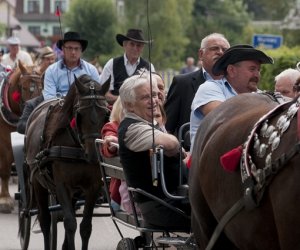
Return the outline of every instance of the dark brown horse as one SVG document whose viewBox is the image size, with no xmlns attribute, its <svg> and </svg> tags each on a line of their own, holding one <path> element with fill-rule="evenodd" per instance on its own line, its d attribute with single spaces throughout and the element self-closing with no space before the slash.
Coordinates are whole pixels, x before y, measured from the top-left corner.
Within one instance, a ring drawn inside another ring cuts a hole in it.
<svg viewBox="0 0 300 250">
<path fill-rule="evenodd" d="M 10 133 L 16 130 L 16 124 L 22 112 L 23 105 L 25 101 L 41 94 L 42 86 L 40 74 L 33 66 L 26 67 L 19 61 L 19 66 L 11 73 L 5 73 L 5 70 L 1 73 L 3 77 L 0 90 L 1 94 L 0 127 L 1 127 L 0 138 L 0 175 L 1 181 L 0 204 L 0 212 L 5 213 L 10 213 L 13 209 L 13 200 L 9 193 L 9 180 L 11 173 L 11 168 L 13 161 Z"/>
<path fill-rule="evenodd" d="M 109 81 L 101 86 L 87 75 L 82 75 L 72 84 L 68 93 L 64 99 L 50 101 L 43 104 L 36 109 L 30 118 L 26 131 L 25 148 L 26 161 L 30 169 L 32 185 L 34 192 L 38 209 L 39 210 L 38 217 L 44 237 L 44 246 L 45 250 L 50 250 L 50 213 L 48 209 L 48 201 L 49 193 L 56 198 L 63 210 L 65 233 L 65 238 L 62 249 L 75 250 L 74 239 L 77 226 L 75 214 L 75 201 L 84 196 L 85 202 L 82 221 L 80 225 L 80 233 L 82 240 L 82 249 L 88 249 L 88 244 L 92 229 L 91 221 L 95 204 L 100 192 L 101 186 L 101 177 L 100 170 L 97 163 L 97 156 L 94 144 L 95 138 L 99 137 L 99 133 L 103 125 L 107 122 L 108 114 L 107 103 L 104 96 L 109 87 Z"/>
<path fill-rule="evenodd" d="M 243 94 L 230 99 L 225 102 L 206 116 L 198 130 L 192 155 L 192 164 L 190 174 L 190 199 L 192 210 L 192 225 L 195 236 L 200 249 L 206 249 L 215 228 L 228 210 L 240 200 L 241 210 L 232 216 L 212 249 L 274 249 L 300 249 L 300 232 L 299 228 L 300 222 L 300 181 L 300 157 L 299 150 L 299 121 L 297 125 L 297 111 L 299 107 L 299 99 L 281 106 L 266 95 L 256 94 Z M 224 170 L 220 162 L 220 156 L 243 144 L 243 163 L 241 167 L 231 172 Z M 260 118 L 276 106 L 278 108 L 266 117 Z M 251 129 L 257 123 L 256 130 Z M 249 162 L 250 168 L 245 168 Z M 248 137 L 252 131 L 253 136 Z"/>
</svg>

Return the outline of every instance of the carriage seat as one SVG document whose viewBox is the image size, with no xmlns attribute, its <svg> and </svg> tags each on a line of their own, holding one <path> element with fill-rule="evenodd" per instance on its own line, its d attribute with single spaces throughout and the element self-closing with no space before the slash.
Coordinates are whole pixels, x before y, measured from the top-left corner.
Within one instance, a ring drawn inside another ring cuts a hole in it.
<svg viewBox="0 0 300 250">
<path fill-rule="evenodd" d="M 167 230 L 164 228 L 160 228 L 148 225 L 143 219 L 141 215 L 137 211 L 135 206 L 134 197 L 136 193 L 147 197 L 151 200 L 155 201 L 184 216 L 186 216 L 184 212 L 177 208 L 172 206 L 165 201 L 145 191 L 138 188 L 133 188 L 128 185 L 128 188 L 130 200 L 133 210 L 133 214 L 129 214 L 124 211 L 117 211 L 113 210 L 112 206 L 110 205 L 111 212 L 113 220 L 132 225 L 138 228 L 146 227 L 155 231 L 159 230 L 163 231 Z M 120 162 L 120 157 L 116 156 L 111 158 L 103 157 L 101 150 L 97 150 L 101 172 L 104 179 L 104 185 L 108 201 L 110 202 L 109 185 L 107 181 L 111 177 L 126 181 L 122 166 Z M 178 189 L 178 193 L 176 194 L 175 199 L 187 199 L 187 195 L 188 185 L 181 185 Z M 101 144 L 104 141 L 100 139 L 96 139 L 96 147 L 97 149 L 101 148 Z M 177 231 L 183 231 L 183 229 L 179 227 Z M 164 151 L 159 151 L 160 155 Z M 189 230 L 184 228 L 184 231 Z"/>
</svg>

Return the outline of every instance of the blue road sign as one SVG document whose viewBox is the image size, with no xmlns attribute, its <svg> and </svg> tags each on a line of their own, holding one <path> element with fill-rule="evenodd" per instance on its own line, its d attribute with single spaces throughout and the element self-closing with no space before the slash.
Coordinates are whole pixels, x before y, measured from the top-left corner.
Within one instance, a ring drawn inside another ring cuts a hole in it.
<svg viewBox="0 0 300 250">
<path fill-rule="evenodd" d="M 253 46 L 256 47 L 260 47 L 260 46 L 267 49 L 274 49 L 278 48 L 282 45 L 283 39 L 283 37 L 279 35 L 258 34 L 257 34 L 253 35 Z"/>
</svg>

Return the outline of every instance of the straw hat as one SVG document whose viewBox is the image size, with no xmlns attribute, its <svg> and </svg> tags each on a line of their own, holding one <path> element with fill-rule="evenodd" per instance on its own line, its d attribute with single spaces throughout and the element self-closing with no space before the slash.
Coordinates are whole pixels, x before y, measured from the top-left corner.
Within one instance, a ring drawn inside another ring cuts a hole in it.
<svg viewBox="0 0 300 250">
<path fill-rule="evenodd" d="M 38 50 L 39 56 L 39 58 L 45 58 L 53 56 L 55 56 L 55 54 L 52 48 L 48 46 L 47 46 L 45 47 L 44 47 Z"/>
</svg>

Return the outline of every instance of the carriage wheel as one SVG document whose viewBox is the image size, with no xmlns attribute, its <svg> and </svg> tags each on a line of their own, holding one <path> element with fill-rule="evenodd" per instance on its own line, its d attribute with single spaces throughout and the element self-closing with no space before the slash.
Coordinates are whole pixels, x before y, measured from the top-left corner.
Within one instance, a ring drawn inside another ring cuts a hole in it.
<svg viewBox="0 0 300 250">
<path fill-rule="evenodd" d="M 27 211 L 26 213 L 26 208 L 25 204 L 27 204 L 22 200 L 22 196 L 20 194 L 18 201 L 18 215 L 19 229 L 19 233 L 21 249 L 23 250 L 27 250 L 28 248 L 29 243 L 30 239 L 31 221 L 31 217 L 29 213 Z M 20 185 L 18 185 L 18 189 L 19 193 L 21 192 L 20 187 Z"/>
<path fill-rule="evenodd" d="M 120 240 L 117 246 L 117 250 L 137 250 L 137 248 L 136 248 L 134 240 L 130 238 L 122 238 L 124 239 Z"/>
<path fill-rule="evenodd" d="M 50 249 L 52 250 L 56 250 L 57 248 L 57 232 L 58 214 L 60 212 L 56 211 L 52 211 L 51 214 L 51 219 L 50 236 Z M 49 202 L 50 206 L 53 206 L 57 204 L 56 198 L 53 195 L 49 194 Z"/>
</svg>

